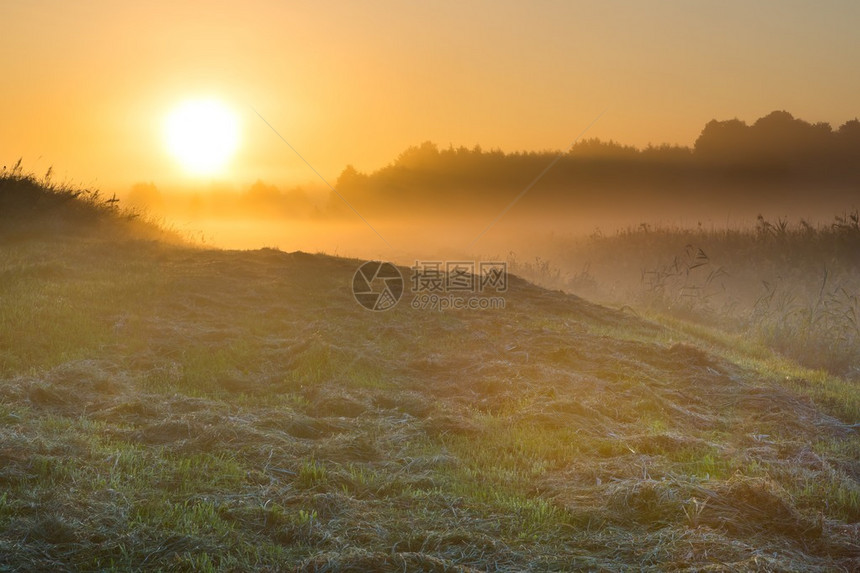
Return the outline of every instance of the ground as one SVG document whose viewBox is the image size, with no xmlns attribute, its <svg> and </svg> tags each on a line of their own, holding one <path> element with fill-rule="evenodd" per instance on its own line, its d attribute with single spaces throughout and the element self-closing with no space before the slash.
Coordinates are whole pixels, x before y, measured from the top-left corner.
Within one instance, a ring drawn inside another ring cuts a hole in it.
<svg viewBox="0 0 860 573">
<path fill-rule="evenodd" d="M 436 312 L 412 309 L 407 298 L 389 312 L 368 312 L 353 300 L 350 281 L 361 261 L 277 250 L 221 251 L 115 236 L 25 233 L 4 235 L 0 254 L 0 570 L 129 570 L 472 571 L 569 570 L 850 571 L 860 569 L 860 394 L 855 383 L 801 367 L 745 340 L 686 325 L 604 307 L 512 277 L 505 309 Z"/>
</svg>

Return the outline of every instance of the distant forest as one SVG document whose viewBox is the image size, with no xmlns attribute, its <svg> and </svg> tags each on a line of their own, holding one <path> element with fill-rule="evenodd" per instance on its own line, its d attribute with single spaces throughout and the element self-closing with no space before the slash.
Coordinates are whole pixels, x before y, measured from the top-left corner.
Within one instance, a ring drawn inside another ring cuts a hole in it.
<svg viewBox="0 0 860 573">
<path fill-rule="evenodd" d="M 686 199 L 744 199 L 753 190 L 764 198 L 796 198 L 813 190 L 850 199 L 860 196 L 860 121 L 853 119 L 834 130 L 828 123 L 808 123 L 784 111 L 775 111 L 749 125 L 738 119 L 708 122 L 692 148 L 683 146 L 649 146 L 643 149 L 595 139 L 583 140 L 572 147 L 535 185 L 541 189 L 528 198 L 533 207 L 562 206 L 571 200 L 582 206 L 606 202 L 614 198 L 671 201 L 679 200 L 681 191 Z M 480 146 L 440 148 L 430 141 L 407 149 L 391 164 L 367 175 L 348 166 L 337 180 L 336 189 L 357 206 L 399 210 L 406 206 L 442 210 L 498 195 L 515 196 L 560 155 L 558 151 L 504 153 L 497 150 L 484 151 Z M 335 197 L 330 208 L 343 209 Z"/>
<path fill-rule="evenodd" d="M 484 150 L 479 146 L 441 148 L 431 141 L 407 149 L 389 165 L 371 173 L 362 173 L 348 165 L 334 182 L 337 192 L 321 197 L 300 188 L 282 189 L 259 180 L 243 191 L 215 191 L 170 196 L 162 194 L 152 183 L 137 184 L 127 196 L 131 204 L 158 213 L 172 210 L 189 216 L 289 218 L 308 219 L 355 217 L 341 197 L 362 213 L 372 213 L 374 217 L 433 216 L 454 217 L 506 206 L 552 164 L 550 168 L 517 206 L 516 213 L 544 218 L 553 215 L 564 217 L 572 213 L 645 215 L 669 217 L 721 211 L 754 213 L 778 207 L 787 215 L 792 205 L 804 216 L 816 208 L 829 217 L 836 210 L 860 208 L 860 121 L 853 119 L 834 129 L 827 123 L 808 123 L 784 111 L 775 111 L 749 125 L 738 119 L 708 122 L 692 147 L 663 145 L 640 148 L 594 139 L 582 140 L 561 156 L 559 151 L 505 153 L 498 150 Z"/>
</svg>

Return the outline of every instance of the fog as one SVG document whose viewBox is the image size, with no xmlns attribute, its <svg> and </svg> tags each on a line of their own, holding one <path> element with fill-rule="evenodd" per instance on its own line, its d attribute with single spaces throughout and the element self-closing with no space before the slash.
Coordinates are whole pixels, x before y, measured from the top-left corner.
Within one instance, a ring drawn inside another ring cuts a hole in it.
<svg viewBox="0 0 860 573">
<path fill-rule="evenodd" d="M 596 234 L 609 235 L 631 228 L 740 229 L 754 227 L 760 214 L 767 220 L 801 220 L 813 225 L 824 224 L 856 207 L 860 185 L 860 121 L 850 120 L 835 129 L 824 123 L 809 123 L 778 110 L 749 125 L 738 120 L 710 121 L 692 147 L 662 146 L 639 149 L 610 141 L 585 140 L 564 151 L 506 153 L 474 147 L 441 148 L 430 141 L 408 148 L 384 168 L 365 174 L 348 165 L 335 180 L 288 187 L 257 181 L 242 189 L 213 186 L 164 190 L 151 183 L 136 184 L 124 197 L 125 203 L 193 238 L 213 246 L 242 249 L 266 247 L 401 261 L 421 257 L 525 254 L 540 257 L 537 246 L 560 236 L 568 239 Z"/>
<path fill-rule="evenodd" d="M 570 292 L 604 304 L 682 316 L 729 328 L 748 328 L 750 321 L 778 320 L 780 329 L 799 317 L 860 311 L 858 300 L 839 294 L 857 292 L 860 234 L 857 212 L 860 183 L 860 122 L 852 120 L 835 129 L 826 124 L 811 124 L 776 111 L 749 126 L 737 120 L 708 122 L 693 148 L 666 146 L 638 149 L 613 142 L 584 141 L 563 152 L 504 153 L 475 147 L 441 148 L 431 141 L 409 148 L 383 168 L 365 174 L 348 165 L 335 180 L 290 187 L 257 181 L 242 189 L 210 186 L 188 189 L 160 189 L 152 183 L 136 184 L 123 199 L 125 203 L 203 246 L 236 249 L 273 248 L 413 265 L 418 261 L 506 261 L 509 271 L 543 286 Z M 858 332 L 829 323 L 827 330 L 853 341 Z"/>
</svg>

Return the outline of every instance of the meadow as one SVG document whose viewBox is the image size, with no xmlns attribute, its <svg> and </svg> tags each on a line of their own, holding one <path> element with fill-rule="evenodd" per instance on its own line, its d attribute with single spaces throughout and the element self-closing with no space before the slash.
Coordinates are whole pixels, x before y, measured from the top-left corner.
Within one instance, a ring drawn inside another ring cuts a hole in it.
<svg viewBox="0 0 860 573">
<path fill-rule="evenodd" d="M 711 245 L 648 229 L 592 240 L 589 273 L 557 274 L 552 290 L 512 276 L 504 310 L 432 312 L 413 310 L 405 299 L 392 311 L 372 313 L 357 305 L 348 289 L 359 260 L 271 249 L 230 251 L 191 245 L 94 193 L 61 186 L 11 169 L 0 178 L 0 570 L 349 571 L 663 571 L 854 571 L 860 567 L 860 396 L 852 361 L 817 364 L 801 354 L 829 334 L 830 297 L 853 292 L 831 266 L 813 315 L 776 310 L 783 283 L 775 283 L 769 300 L 747 293 L 766 317 L 753 325 L 758 338 L 701 319 L 724 309 L 705 274 L 720 268 L 743 278 Z M 557 289 L 584 290 L 602 275 L 595 260 L 635 244 L 642 252 L 629 255 L 656 275 L 640 279 L 655 306 L 609 308 Z M 854 237 L 856 219 L 847 219 L 848 230 L 765 228 L 766 236 L 712 232 L 701 237 L 750 247 L 745 270 L 766 269 L 772 257 L 808 248 L 812 262 L 824 244 Z M 539 261 L 518 268 L 548 283 L 555 273 Z M 701 287 L 693 304 L 686 299 L 689 285 Z M 665 257 L 681 246 L 676 270 Z M 800 344 L 796 352 L 779 347 L 781 341 Z M 808 284 L 822 282 L 816 270 Z"/>
<path fill-rule="evenodd" d="M 527 251 L 541 255 L 526 258 L 510 252 L 508 259 L 513 271 L 545 287 L 565 290 L 617 308 L 627 308 L 648 316 L 680 320 L 744 337 L 754 343 L 763 344 L 811 368 L 820 368 L 856 381 L 860 377 L 860 218 L 855 208 L 833 216 L 831 220 L 815 223 L 781 217 L 770 220 L 762 216 L 731 227 L 656 225 L 646 223 L 605 234 L 598 231 L 586 236 L 552 236 L 532 244 Z"/>
</svg>

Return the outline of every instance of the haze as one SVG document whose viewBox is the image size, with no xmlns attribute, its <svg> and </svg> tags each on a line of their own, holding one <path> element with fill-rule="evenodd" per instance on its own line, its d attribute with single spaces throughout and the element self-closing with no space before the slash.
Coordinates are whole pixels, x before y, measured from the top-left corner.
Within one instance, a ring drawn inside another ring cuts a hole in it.
<svg viewBox="0 0 860 573">
<path fill-rule="evenodd" d="M 0 4 L 0 571 L 825 571 L 860 571 L 860 73 L 860 1 L 457 1 L 4 1 Z"/>
<path fill-rule="evenodd" d="M 281 186 L 316 181 L 316 176 L 254 112 L 261 114 L 324 176 L 332 182 L 349 163 L 364 172 L 381 168 L 409 146 L 424 141 L 506 151 L 564 149 L 602 110 L 606 111 L 587 136 L 639 146 L 663 143 L 691 145 L 706 121 L 736 117 L 751 122 L 775 109 L 785 109 L 806 120 L 839 124 L 856 116 L 860 84 L 859 4 L 847 1 L 809 2 L 471 2 L 412 3 L 266 2 L 225 3 L 4 1 L 0 16 L 6 24 L 0 43 L 2 73 L 0 96 L 0 158 L 5 165 L 23 157 L 25 167 L 41 172 L 53 165 L 55 176 L 101 188 L 105 193 L 124 192 L 137 182 L 152 182 L 161 189 L 201 183 L 181 169 L 165 149 L 162 120 L 179 102 L 192 97 L 218 97 L 232 107 L 242 120 L 243 145 L 216 182 L 242 186 L 260 180 Z"/>
</svg>

